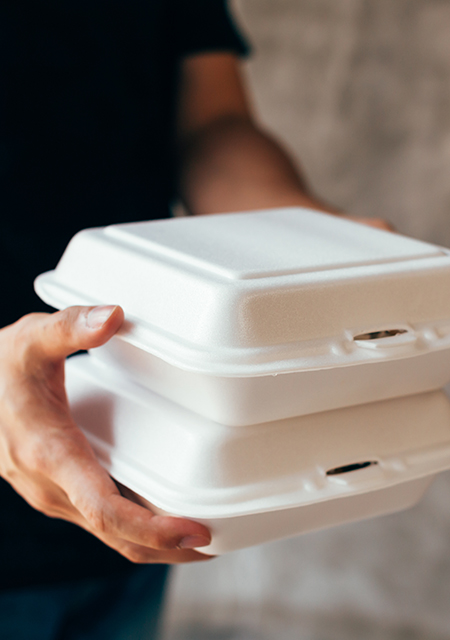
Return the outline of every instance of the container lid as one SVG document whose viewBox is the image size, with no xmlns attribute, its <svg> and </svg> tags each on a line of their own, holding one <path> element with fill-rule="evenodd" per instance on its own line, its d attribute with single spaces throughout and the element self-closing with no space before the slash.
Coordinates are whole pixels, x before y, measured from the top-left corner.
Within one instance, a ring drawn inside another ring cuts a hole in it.
<svg viewBox="0 0 450 640">
<path fill-rule="evenodd" d="M 435 474 L 450 467 L 450 404 L 443 392 L 433 392 L 247 427 L 230 427 L 211 422 L 124 379 L 114 371 L 85 355 L 69 359 L 66 366 L 68 396 L 74 418 L 87 435 L 101 461 L 113 477 L 158 507 L 168 512 L 195 518 L 221 518 L 293 507 L 364 493 Z"/>
<path fill-rule="evenodd" d="M 423 340 L 415 344 L 422 325 L 450 319 L 450 297 L 441 294 L 450 284 L 450 256 L 446 249 L 307 209 L 288 208 L 257 212 L 213 215 L 119 225 L 82 231 L 73 238 L 55 270 L 42 275 L 36 281 L 36 291 L 48 303 L 58 308 L 74 304 L 121 304 L 128 320 L 118 337 L 183 368 L 223 375 L 261 375 L 307 367 L 343 366 L 362 360 L 413 355 Z M 355 336 L 377 333 L 386 337 L 394 330 L 397 336 L 409 331 L 409 336 L 384 342 L 399 348 L 363 350 L 353 344 Z M 449 347 L 450 337 L 445 341 L 432 346 L 438 348 Z"/>
</svg>

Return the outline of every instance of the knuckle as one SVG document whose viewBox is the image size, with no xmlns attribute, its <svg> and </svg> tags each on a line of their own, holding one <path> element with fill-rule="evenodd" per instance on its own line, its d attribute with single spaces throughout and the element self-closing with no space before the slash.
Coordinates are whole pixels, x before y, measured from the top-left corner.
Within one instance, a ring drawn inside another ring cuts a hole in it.
<svg viewBox="0 0 450 640">
<path fill-rule="evenodd" d="M 27 370 L 40 361 L 46 361 L 46 345 L 65 344 L 71 349 L 73 342 L 73 333 L 74 325 L 79 314 L 79 308 L 74 307 L 51 314 L 41 313 L 32 313 L 24 316 L 9 327 L 9 343 L 15 360 L 23 370 Z"/>
<path fill-rule="evenodd" d="M 45 362 L 50 362 L 54 360 L 53 351 L 55 347 L 63 346 L 71 351 L 73 344 L 73 323 L 69 319 L 69 314 L 64 310 L 49 316 L 49 321 L 43 324 L 39 336 L 39 352 Z"/>
<path fill-rule="evenodd" d="M 30 313 L 23 316 L 10 326 L 14 330 L 23 337 L 31 330 L 37 321 L 48 314 L 36 313 Z"/>
<path fill-rule="evenodd" d="M 51 331 L 53 335 L 62 341 L 69 341 L 72 336 L 73 328 L 75 317 L 74 309 L 70 308 L 62 311 L 56 312 L 53 316 L 54 322 L 48 327 L 48 331 Z"/>
<path fill-rule="evenodd" d="M 109 534 L 111 531 L 111 520 L 107 513 L 105 505 L 97 503 L 92 505 L 89 505 L 82 510 L 84 516 L 89 524 L 96 533 L 101 534 Z"/>
<path fill-rule="evenodd" d="M 33 372 L 39 364 L 41 354 L 40 345 L 40 338 L 42 334 L 42 328 L 46 326 L 46 321 L 50 316 L 50 314 L 40 313 L 32 313 L 22 317 L 13 324 L 5 328 L 8 333 L 7 347 L 10 361 L 14 362 L 16 372 Z"/>
<path fill-rule="evenodd" d="M 51 490 L 41 487 L 35 487 L 31 492 L 28 500 L 35 509 L 50 517 L 55 517 L 59 515 L 61 511 L 61 507 L 59 499 Z"/>
<path fill-rule="evenodd" d="M 166 550 L 173 547 L 173 545 L 169 543 L 165 536 L 161 532 L 155 531 L 151 537 L 151 545 L 153 549 L 160 550 Z"/>
<path fill-rule="evenodd" d="M 34 350 L 33 329 L 40 314 L 28 314 L 17 321 L 10 327 L 11 331 L 9 338 L 11 350 L 15 357 L 16 362 L 21 364 L 24 369 L 26 367 L 33 355 Z"/>
</svg>

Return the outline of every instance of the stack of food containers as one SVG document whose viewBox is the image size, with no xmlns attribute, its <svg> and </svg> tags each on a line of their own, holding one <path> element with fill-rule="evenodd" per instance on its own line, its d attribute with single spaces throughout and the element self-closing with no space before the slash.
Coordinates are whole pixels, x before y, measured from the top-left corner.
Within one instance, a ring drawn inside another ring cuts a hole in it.
<svg viewBox="0 0 450 640">
<path fill-rule="evenodd" d="M 127 316 L 123 329 L 104 346 L 69 361 L 66 368 L 68 391 L 74 414 L 110 475 L 135 492 L 156 512 L 184 516 L 206 523 L 213 532 L 213 543 L 201 552 L 215 554 L 290 535 L 403 508 L 416 502 L 436 474 L 450 467 L 450 405 L 440 388 L 450 381 L 450 256 L 449 250 L 305 209 L 285 209 L 128 224 L 83 231 L 73 238 L 56 269 L 39 277 L 35 285 L 42 299 L 58 308 L 74 304 L 121 304 Z"/>
</svg>

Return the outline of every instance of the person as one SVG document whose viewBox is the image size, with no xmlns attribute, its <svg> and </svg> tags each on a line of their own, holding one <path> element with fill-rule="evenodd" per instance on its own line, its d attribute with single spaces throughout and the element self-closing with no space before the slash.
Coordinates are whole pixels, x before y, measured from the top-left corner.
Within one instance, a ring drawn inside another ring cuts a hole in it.
<svg viewBox="0 0 450 640">
<path fill-rule="evenodd" d="M 0 90 L 2 94 L 0 116 L 0 257 L 3 301 L 0 313 L 0 532 L 0 637 L 18 640 L 151 638 L 156 630 L 168 564 L 203 560 L 205 556 L 193 549 L 209 544 L 210 532 L 199 523 L 156 515 L 125 498 L 96 460 L 89 445 L 71 417 L 64 390 L 64 359 L 72 353 L 102 345 L 119 329 L 124 311 L 114 305 L 101 307 L 74 307 L 54 314 L 33 294 L 32 283 L 37 274 L 54 267 L 73 233 L 84 227 L 170 216 L 170 204 L 179 197 L 191 215 L 298 205 L 338 213 L 313 196 L 286 153 L 255 121 L 240 71 L 240 59 L 249 49 L 229 15 L 226 0 L 147 0 L 100 2 L 6 0 L 0 6 Z M 384 228 L 384 221 L 365 221 Z"/>
</svg>

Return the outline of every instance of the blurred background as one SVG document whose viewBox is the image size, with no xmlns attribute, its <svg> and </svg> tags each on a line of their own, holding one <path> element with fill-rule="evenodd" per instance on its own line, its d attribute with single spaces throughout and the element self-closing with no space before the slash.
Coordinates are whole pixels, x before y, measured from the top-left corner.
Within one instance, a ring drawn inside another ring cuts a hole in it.
<svg viewBox="0 0 450 640">
<path fill-rule="evenodd" d="M 232 6 L 255 49 L 245 68 L 256 109 L 262 123 L 279 137 L 301 166 L 318 196 L 356 215 L 386 217 L 404 234 L 450 246 L 450 2 L 446 0 L 236 0 Z M 173 571 L 165 619 L 164 640 L 450 640 L 450 473 L 439 478 L 421 503 L 413 510 L 230 554 L 206 564 L 180 567 Z"/>
</svg>

